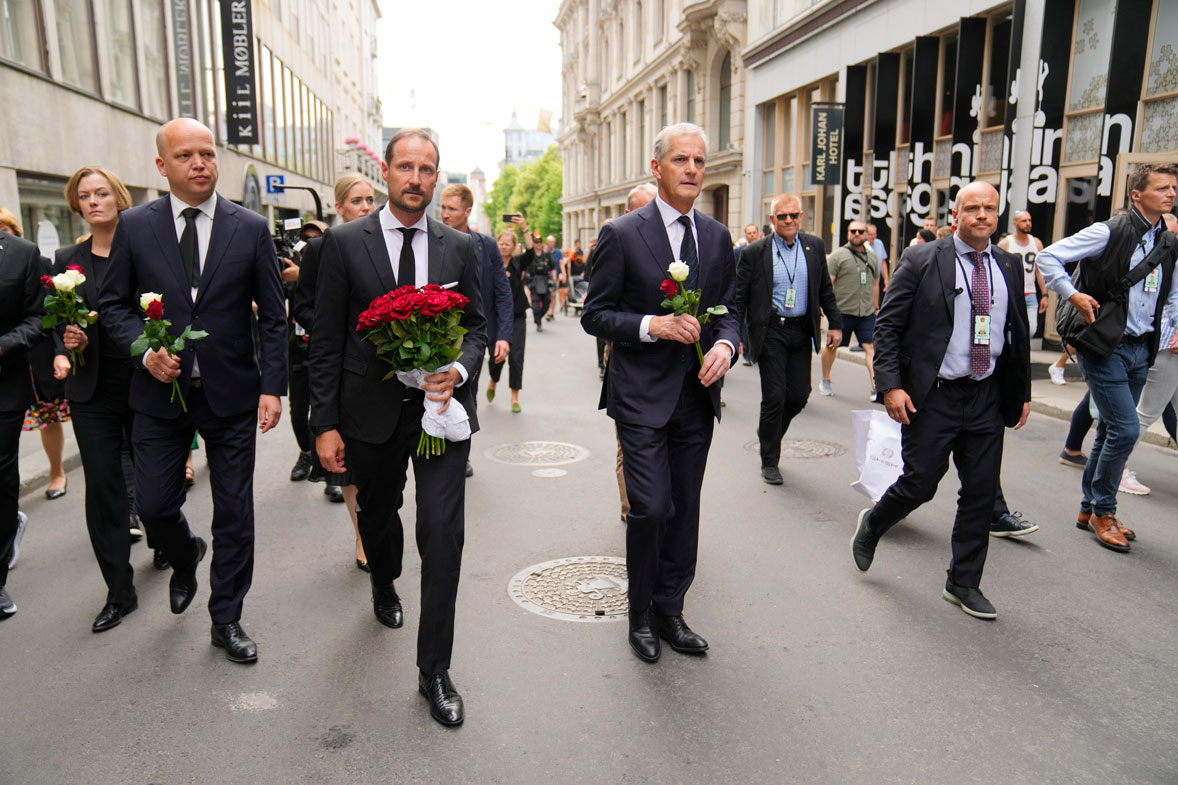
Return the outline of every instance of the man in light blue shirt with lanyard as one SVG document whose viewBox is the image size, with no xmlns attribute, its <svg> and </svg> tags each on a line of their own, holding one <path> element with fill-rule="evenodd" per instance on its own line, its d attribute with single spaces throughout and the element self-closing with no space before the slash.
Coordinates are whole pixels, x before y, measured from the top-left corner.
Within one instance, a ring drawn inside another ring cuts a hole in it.
<svg viewBox="0 0 1178 785">
<path fill-rule="evenodd" d="M 1133 209 L 1128 213 L 1091 226 L 1044 249 L 1036 259 L 1048 287 L 1071 303 L 1089 326 L 1101 316 L 1100 310 L 1131 270 L 1146 262 L 1156 266 L 1127 291 L 1127 313 L 1119 309 L 1109 311 L 1123 334 L 1117 346 L 1106 356 L 1069 340 L 1076 348 L 1078 361 L 1100 415 L 1096 437 L 1083 474 L 1078 528 L 1092 530 L 1101 546 L 1126 553 L 1135 532 L 1121 525 L 1116 516 L 1117 490 L 1125 463 L 1137 440 L 1139 429 L 1135 408 L 1159 347 L 1159 328 L 1163 306 L 1178 307 L 1178 289 L 1174 285 L 1174 245 L 1162 222 L 1162 215 L 1172 209 L 1176 190 L 1175 170 L 1171 165 L 1138 165 L 1129 178 L 1128 186 Z M 1066 274 L 1064 263 L 1079 262 L 1075 282 Z M 1151 253 L 1160 245 L 1159 254 Z"/>
</svg>

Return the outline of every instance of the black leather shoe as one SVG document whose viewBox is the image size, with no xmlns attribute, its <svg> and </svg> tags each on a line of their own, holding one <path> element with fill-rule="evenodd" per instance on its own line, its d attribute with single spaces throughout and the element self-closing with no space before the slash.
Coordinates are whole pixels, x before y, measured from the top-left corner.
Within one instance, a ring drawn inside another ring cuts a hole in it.
<svg viewBox="0 0 1178 785">
<path fill-rule="evenodd" d="M 866 573 L 872 564 L 878 542 L 879 536 L 871 532 L 869 524 L 872 508 L 864 508 L 859 516 L 855 533 L 851 541 L 851 549 L 854 567 L 860 572 Z"/>
<path fill-rule="evenodd" d="M 238 663 L 252 663 L 257 661 L 257 648 L 255 643 L 244 631 L 239 622 L 233 622 L 223 625 L 213 624 L 211 630 L 211 645 L 224 649 L 228 660 Z"/>
<path fill-rule="evenodd" d="M 312 460 L 312 464 L 309 470 L 307 480 L 311 482 L 324 482 L 327 478 L 327 473 L 318 461 L 319 460 Z"/>
<path fill-rule="evenodd" d="M 177 614 L 184 612 L 195 596 L 197 589 L 197 568 L 207 553 L 207 545 L 203 538 L 196 537 L 197 555 L 193 562 L 187 567 L 182 569 L 173 567 L 173 574 L 170 580 L 170 605 L 172 613 Z"/>
<path fill-rule="evenodd" d="M 171 566 L 168 560 L 160 549 L 155 549 L 152 562 L 155 569 L 161 571 L 168 569 Z"/>
<path fill-rule="evenodd" d="M 337 503 L 341 503 L 345 501 L 342 491 L 340 486 L 328 483 L 325 487 L 324 493 L 330 502 Z"/>
<path fill-rule="evenodd" d="M 290 480 L 294 482 L 306 481 L 310 474 L 312 463 L 312 457 L 310 452 L 300 452 L 299 456 L 290 474 Z"/>
<path fill-rule="evenodd" d="M 474 474 L 474 470 L 472 465 L 468 459 L 465 468 L 465 477 L 468 478 L 472 477 Z"/>
<path fill-rule="evenodd" d="M 391 582 L 388 586 L 372 586 L 373 607 L 374 613 L 379 622 L 390 628 L 400 628 L 403 624 L 403 612 L 401 602 Z"/>
<path fill-rule="evenodd" d="M 431 717 L 441 724 L 448 726 L 460 725 L 464 719 L 463 701 L 449 677 L 446 671 L 430 675 L 419 672 L 419 692 L 429 700 Z"/>
<path fill-rule="evenodd" d="M 761 471 L 763 481 L 772 485 L 783 485 L 783 478 L 777 466 L 762 466 Z"/>
<path fill-rule="evenodd" d="M 107 603 L 95 619 L 92 625 L 92 632 L 97 633 L 111 629 L 119 625 L 123 617 L 135 611 L 138 606 L 137 597 L 133 597 L 129 602 L 121 604 Z"/>
<path fill-rule="evenodd" d="M 702 654 L 708 650 L 708 642 L 688 627 L 683 619 L 682 615 L 666 616 L 654 615 L 658 637 L 668 642 L 674 651 L 689 654 Z"/>
<path fill-rule="evenodd" d="M 658 661 L 661 653 L 661 647 L 658 636 L 654 630 L 653 611 L 648 606 L 644 611 L 637 612 L 631 607 L 629 617 L 629 631 L 628 638 L 630 646 L 638 657 L 646 662 L 653 663 Z"/>
</svg>

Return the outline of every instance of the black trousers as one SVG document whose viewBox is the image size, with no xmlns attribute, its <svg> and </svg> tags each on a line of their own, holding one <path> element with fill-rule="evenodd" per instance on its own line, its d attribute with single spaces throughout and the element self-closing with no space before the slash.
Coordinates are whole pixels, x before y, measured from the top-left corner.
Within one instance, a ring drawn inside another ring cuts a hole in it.
<svg viewBox="0 0 1178 785">
<path fill-rule="evenodd" d="M 551 290 L 543 293 L 539 293 L 533 290 L 532 295 L 532 308 L 534 315 L 534 321 L 538 326 L 545 315 L 546 316 L 552 301 L 552 295 Z"/>
<path fill-rule="evenodd" d="M 874 507 L 870 520 L 872 533 L 882 534 L 935 495 L 938 485 L 948 468 L 948 460 L 951 453 L 961 482 L 952 534 L 952 557 L 949 570 L 950 580 L 961 586 L 977 588 L 980 584 L 989 541 L 989 527 L 998 491 L 1004 433 L 997 382 L 991 377 L 980 382 L 960 381 L 943 383 L 931 390 L 917 413 L 911 416 L 911 424 L 902 427 L 904 472 Z"/>
<path fill-rule="evenodd" d="M 289 401 L 291 429 L 301 452 L 314 452 L 314 440 L 309 426 L 310 408 L 309 385 L 309 375 L 305 363 L 307 352 L 291 348 L 288 377 L 289 389 L 288 395 Z"/>
<path fill-rule="evenodd" d="M 108 591 L 106 603 L 127 604 L 135 597 L 134 572 L 130 562 L 131 539 L 128 526 L 130 505 L 124 469 L 124 442 L 132 438 L 133 413 L 127 402 L 130 378 L 128 372 L 108 381 L 104 373 L 92 398 L 86 402 L 70 401 L 73 427 L 85 478 L 85 498 L 86 524 L 93 550 Z"/>
<path fill-rule="evenodd" d="M 0 586 L 5 586 L 8 573 L 9 552 L 17 530 L 17 515 L 19 507 L 19 453 L 20 439 L 24 417 L 24 410 L 0 412 Z"/>
<path fill-rule="evenodd" d="M 623 457 L 622 465 L 629 504 L 626 535 L 629 604 L 636 610 L 643 610 L 652 605 L 656 613 L 668 616 L 682 614 L 685 595 L 694 579 L 697 556 L 701 488 L 714 427 L 714 413 L 706 390 L 695 377 L 697 369 L 693 367 L 684 382 L 675 410 L 669 422 L 661 428 L 617 422 L 617 433 Z"/>
<path fill-rule="evenodd" d="M 415 455 L 421 429 L 422 403 L 420 393 L 411 394 L 402 407 L 397 427 L 389 440 L 378 445 L 351 440 L 346 445 L 346 457 L 358 491 L 359 529 L 371 572 L 372 585 L 386 586 L 401 576 L 404 547 L 403 525 L 399 512 L 402 505 L 408 462 L 412 459 L 416 488 L 416 539 L 421 561 L 421 609 L 417 646 L 417 664 L 420 670 L 430 674 L 449 669 L 453 645 L 455 609 L 464 537 L 465 465 L 470 453 L 470 441 L 447 442 L 444 454 L 427 458 Z"/>
<path fill-rule="evenodd" d="M 135 412 L 131 439 L 135 456 L 136 497 L 140 518 L 173 567 L 190 566 L 197 554 L 195 537 L 181 509 L 186 497 L 185 464 L 195 431 L 199 429 L 208 455 L 213 506 L 209 612 L 214 624 L 225 624 L 240 620 L 245 596 L 251 586 L 254 561 L 253 475 L 255 466 L 256 414 L 250 411 L 224 418 L 214 415 L 201 388 L 193 386 L 186 397 L 188 412 L 170 420 Z"/>
<path fill-rule="evenodd" d="M 775 467 L 779 463 L 781 442 L 792 420 L 806 406 L 811 390 L 810 371 L 813 349 L 811 333 L 805 326 L 770 324 L 757 362 L 761 383 L 761 400 L 758 430 L 762 467 Z"/>
<path fill-rule="evenodd" d="M 526 314 L 519 314 L 514 317 L 513 322 L 511 349 L 506 362 L 509 370 L 509 388 L 513 390 L 521 390 L 525 354 L 526 338 Z M 500 380 L 503 362 L 496 363 L 493 359 L 493 349 L 488 361 L 489 376 L 497 385 Z M 476 394 L 477 392 L 477 378 L 476 380 Z"/>
</svg>

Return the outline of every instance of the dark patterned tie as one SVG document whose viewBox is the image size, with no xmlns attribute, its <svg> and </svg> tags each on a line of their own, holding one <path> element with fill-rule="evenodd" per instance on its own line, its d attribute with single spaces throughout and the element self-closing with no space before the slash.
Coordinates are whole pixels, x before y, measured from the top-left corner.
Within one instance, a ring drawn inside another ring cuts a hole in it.
<svg viewBox="0 0 1178 785">
<path fill-rule="evenodd" d="M 692 229 L 692 223 L 689 216 L 681 216 L 676 220 L 684 227 L 684 236 L 680 247 L 679 260 L 688 265 L 689 269 L 688 277 L 685 283 L 685 288 L 690 290 L 698 287 L 698 255 Z"/>
<path fill-rule="evenodd" d="M 991 356 L 991 346 L 982 345 L 973 340 L 973 333 L 976 328 L 976 316 L 990 316 L 990 291 L 989 287 L 987 257 L 985 253 L 974 251 L 969 253 L 974 266 L 971 287 L 971 335 L 970 364 L 972 375 L 980 379 L 988 372 Z"/>
<path fill-rule="evenodd" d="M 417 228 L 398 228 L 403 235 L 403 241 L 399 261 L 397 277 L 397 286 L 415 286 L 416 271 L 415 258 L 412 247 L 412 240 Z"/>
<path fill-rule="evenodd" d="M 198 288 L 200 279 L 199 248 L 197 234 L 196 219 L 202 212 L 196 207 L 189 207 L 182 210 L 181 214 L 186 222 L 180 238 L 180 249 L 186 275 L 192 289 Z"/>
</svg>

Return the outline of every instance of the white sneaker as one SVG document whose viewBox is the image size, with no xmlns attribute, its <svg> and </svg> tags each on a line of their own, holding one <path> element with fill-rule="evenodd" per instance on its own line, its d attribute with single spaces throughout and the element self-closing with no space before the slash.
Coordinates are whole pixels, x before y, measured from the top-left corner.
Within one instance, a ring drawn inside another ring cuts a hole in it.
<svg viewBox="0 0 1178 785">
<path fill-rule="evenodd" d="M 1062 386 L 1067 384 L 1064 375 L 1064 369 L 1053 364 L 1049 366 L 1049 373 L 1051 381 L 1053 384 Z"/>
<path fill-rule="evenodd" d="M 8 565 L 10 570 L 16 566 L 19 557 L 20 549 L 20 544 L 26 529 L 28 520 L 26 514 L 18 510 L 17 515 L 17 529 L 12 544 Z"/>
<path fill-rule="evenodd" d="M 833 394 L 831 381 L 824 379 L 820 381 L 818 389 L 820 394 L 826 396 L 832 396 Z"/>
<path fill-rule="evenodd" d="M 1126 466 L 1123 471 L 1118 490 L 1119 492 L 1134 495 L 1148 495 L 1151 491 L 1150 487 L 1145 486 L 1137 480 L 1135 473 Z"/>
</svg>

